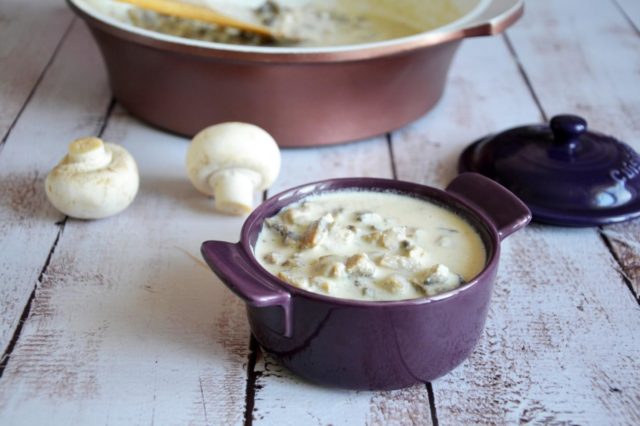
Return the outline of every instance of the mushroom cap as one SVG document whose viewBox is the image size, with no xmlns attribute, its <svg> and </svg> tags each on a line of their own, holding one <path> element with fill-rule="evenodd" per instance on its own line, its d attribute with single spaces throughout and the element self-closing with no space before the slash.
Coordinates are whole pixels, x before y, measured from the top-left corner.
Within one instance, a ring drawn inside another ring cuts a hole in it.
<svg viewBox="0 0 640 426">
<path fill-rule="evenodd" d="M 271 135 L 261 128 L 252 124 L 237 122 L 227 122 L 208 127 L 198 133 L 193 139 L 187 151 L 186 164 L 188 176 L 195 187 L 201 192 L 208 195 L 213 195 L 214 190 L 209 183 L 211 176 L 217 172 L 227 169 L 235 169 L 239 168 L 253 171 L 260 177 L 254 190 L 261 191 L 267 189 L 275 180 L 279 174 L 281 158 L 279 149 L 276 142 Z"/>
<path fill-rule="evenodd" d="M 73 159 L 74 154 L 72 150 L 48 175 L 45 181 L 45 188 L 47 196 L 52 204 L 61 212 L 72 217 L 82 219 L 96 219 L 110 216 L 119 213 L 131 204 L 137 193 L 139 185 L 139 177 L 136 163 L 132 156 L 123 148 L 115 144 L 105 143 L 104 150 L 110 159 L 104 164 L 95 166 L 96 162 L 77 161 Z"/>
</svg>

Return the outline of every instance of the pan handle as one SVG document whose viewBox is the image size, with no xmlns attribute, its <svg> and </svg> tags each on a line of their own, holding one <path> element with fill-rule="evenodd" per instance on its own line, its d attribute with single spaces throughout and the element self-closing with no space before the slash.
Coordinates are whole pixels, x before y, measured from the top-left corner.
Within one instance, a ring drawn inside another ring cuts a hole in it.
<svg viewBox="0 0 640 426">
<path fill-rule="evenodd" d="M 496 182 L 486 177 L 476 173 L 467 172 L 459 175 L 446 188 L 447 192 L 457 196 L 485 215 L 494 226 L 497 231 L 500 241 L 527 225 L 531 219 L 531 213 L 527 206 L 518 198 L 508 190 Z"/>
<path fill-rule="evenodd" d="M 492 0 L 488 6 L 478 15 L 467 22 L 462 24 L 461 30 L 465 37 L 492 35 L 500 33 L 517 21 L 522 16 L 524 9 L 524 0 Z"/>
<path fill-rule="evenodd" d="M 240 243 L 231 243 L 219 241 L 205 241 L 201 247 L 201 252 L 204 259 L 213 271 L 229 289 L 251 306 L 260 308 L 278 306 L 282 308 L 284 315 L 284 330 L 282 334 L 286 337 L 292 337 L 291 295 L 281 288 L 276 287 L 257 271 L 242 247 Z"/>
</svg>

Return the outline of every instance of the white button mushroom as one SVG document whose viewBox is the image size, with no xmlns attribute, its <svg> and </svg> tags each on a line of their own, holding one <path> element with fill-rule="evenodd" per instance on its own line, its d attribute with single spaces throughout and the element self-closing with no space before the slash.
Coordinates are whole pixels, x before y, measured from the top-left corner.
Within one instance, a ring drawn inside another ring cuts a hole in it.
<svg viewBox="0 0 640 426">
<path fill-rule="evenodd" d="M 229 214 L 241 215 L 249 213 L 253 207 L 254 192 L 266 190 L 277 178 L 280 168 L 280 152 L 274 139 L 264 130 L 252 124 L 233 122 L 228 122 L 208 127 L 197 134 L 188 148 L 186 162 L 187 172 L 191 181 L 200 192 L 214 196 L 216 208 L 220 211 Z"/>
<path fill-rule="evenodd" d="M 113 144 L 105 143 L 100 139 L 93 136 L 76 140 L 70 144 L 68 153 L 63 159 L 48 175 L 45 182 L 46 194 L 52 204 L 63 213 L 74 218 L 87 219 L 95 219 L 107 217 L 119 213 L 131 204 L 138 190 L 139 182 L 137 166 L 132 156 L 123 147 Z"/>
</svg>

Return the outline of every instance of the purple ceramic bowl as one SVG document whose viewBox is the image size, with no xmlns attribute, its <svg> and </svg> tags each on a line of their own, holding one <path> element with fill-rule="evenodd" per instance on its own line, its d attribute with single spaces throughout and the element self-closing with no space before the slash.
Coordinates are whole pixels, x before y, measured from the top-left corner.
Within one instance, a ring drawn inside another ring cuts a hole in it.
<svg viewBox="0 0 640 426">
<path fill-rule="evenodd" d="M 494 181 L 474 173 L 464 173 L 456 178 L 444 191 L 413 183 L 386 179 L 364 178 L 333 179 L 300 186 L 281 193 L 264 202 L 248 217 L 243 227 L 239 244 L 208 240 L 202 244 L 202 255 L 217 276 L 235 293 L 245 301 L 252 333 L 263 349 L 272 354 L 294 373 L 318 384 L 353 389 L 396 389 L 432 380 L 450 371 L 469 356 L 482 334 L 498 264 L 501 240 L 527 224 L 531 217 L 529 210 L 519 199 Z M 391 191 L 427 200 L 446 207 L 463 217 L 474 226 L 484 242 L 487 255 L 486 266 L 478 276 L 459 288 L 436 296 L 408 300 L 375 302 L 341 299 L 306 291 L 287 284 L 265 270 L 254 257 L 253 249 L 265 219 L 276 214 L 284 207 L 312 194 L 345 189 L 360 189 L 378 191 Z"/>
</svg>

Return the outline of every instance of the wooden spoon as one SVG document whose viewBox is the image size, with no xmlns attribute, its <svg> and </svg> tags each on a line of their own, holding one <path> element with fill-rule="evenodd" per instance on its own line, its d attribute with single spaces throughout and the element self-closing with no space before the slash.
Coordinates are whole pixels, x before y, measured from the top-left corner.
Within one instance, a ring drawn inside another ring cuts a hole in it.
<svg viewBox="0 0 640 426">
<path fill-rule="evenodd" d="M 255 34 L 275 40 L 290 40 L 291 38 L 262 25 L 251 23 L 233 18 L 207 7 L 185 3 L 174 0 L 116 0 L 121 2 L 131 4 L 141 8 L 153 11 L 162 14 L 183 18 L 197 20 L 225 27 L 231 27 Z"/>
</svg>

